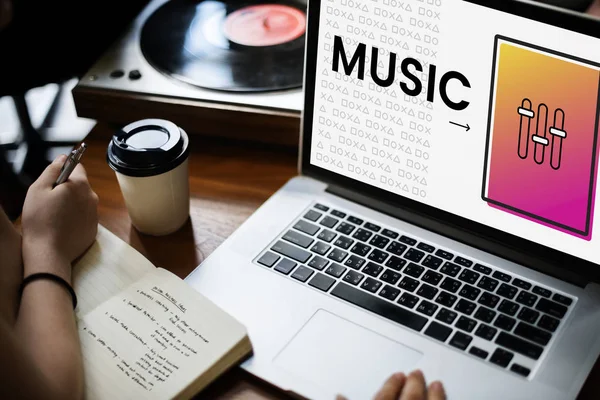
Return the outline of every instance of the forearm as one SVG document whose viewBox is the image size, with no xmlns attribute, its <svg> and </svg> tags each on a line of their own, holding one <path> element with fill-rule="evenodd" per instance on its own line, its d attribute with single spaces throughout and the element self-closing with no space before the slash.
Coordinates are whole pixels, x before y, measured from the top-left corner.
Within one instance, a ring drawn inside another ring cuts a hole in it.
<svg viewBox="0 0 600 400">
<path fill-rule="evenodd" d="M 55 390 L 61 393 L 63 398 L 69 398 L 78 399 L 83 397 L 83 371 L 81 353 L 71 295 L 63 286 L 56 282 L 43 279 L 33 281 L 26 286 L 23 292 L 16 325 L 16 332 L 23 345 Z M 71 276 L 63 276 L 55 271 L 70 271 L 69 262 L 56 254 L 51 249 L 45 250 L 40 246 L 34 247 L 31 252 L 24 243 L 25 277 L 38 272 L 52 272 L 58 275 L 70 283 Z"/>
</svg>

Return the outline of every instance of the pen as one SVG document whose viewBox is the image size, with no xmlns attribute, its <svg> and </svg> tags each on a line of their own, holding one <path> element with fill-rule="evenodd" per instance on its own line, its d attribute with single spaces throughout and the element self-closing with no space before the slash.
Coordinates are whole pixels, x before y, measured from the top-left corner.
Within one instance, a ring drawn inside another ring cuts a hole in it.
<svg viewBox="0 0 600 400">
<path fill-rule="evenodd" d="M 83 143 L 76 149 L 72 150 L 62 167 L 59 175 L 56 181 L 53 186 L 54 187 L 65 182 L 68 179 L 72 172 L 80 161 L 87 147 L 85 143 Z"/>
</svg>

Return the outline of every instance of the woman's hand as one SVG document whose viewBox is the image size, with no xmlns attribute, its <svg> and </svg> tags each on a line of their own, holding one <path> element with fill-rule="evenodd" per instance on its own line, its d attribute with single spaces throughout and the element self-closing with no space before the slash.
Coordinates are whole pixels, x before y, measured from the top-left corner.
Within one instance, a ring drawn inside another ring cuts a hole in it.
<svg viewBox="0 0 600 400">
<path fill-rule="evenodd" d="M 45 268 L 49 265 L 68 265 L 79 256 L 92 244 L 96 237 L 98 220 L 97 211 L 98 197 L 90 187 L 85 170 L 82 165 L 78 165 L 66 182 L 53 188 L 54 183 L 67 156 L 61 156 L 54 161 L 42 174 L 29 189 L 24 204 L 22 218 L 23 255 L 26 270 L 25 275 L 37 272 L 49 272 L 57 274 L 65 279 L 70 280 L 71 271 L 49 271 Z M 55 259 L 63 262 L 57 263 L 40 263 L 44 258 Z M 27 261 L 36 260 L 32 263 Z"/>
<path fill-rule="evenodd" d="M 446 400 L 445 392 L 442 384 L 438 381 L 432 382 L 427 388 L 424 377 L 421 371 L 414 371 L 407 376 L 403 373 L 397 373 L 389 377 L 377 394 L 375 395 L 374 400 Z M 338 396 L 336 400 L 347 400 L 342 396 Z"/>
</svg>

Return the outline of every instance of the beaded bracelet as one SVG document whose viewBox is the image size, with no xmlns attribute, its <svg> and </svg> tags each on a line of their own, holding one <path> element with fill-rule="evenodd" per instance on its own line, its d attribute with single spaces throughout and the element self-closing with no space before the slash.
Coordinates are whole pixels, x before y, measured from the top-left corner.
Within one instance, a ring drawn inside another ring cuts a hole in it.
<svg viewBox="0 0 600 400">
<path fill-rule="evenodd" d="M 72 298 L 73 305 L 73 309 L 75 309 L 77 305 L 77 297 L 74 290 L 70 284 L 62 278 L 56 275 L 49 273 L 36 273 L 26 277 L 21 284 L 20 291 L 21 296 L 26 285 L 36 280 L 47 279 L 58 283 L 68 290 Z"/>
</svg>

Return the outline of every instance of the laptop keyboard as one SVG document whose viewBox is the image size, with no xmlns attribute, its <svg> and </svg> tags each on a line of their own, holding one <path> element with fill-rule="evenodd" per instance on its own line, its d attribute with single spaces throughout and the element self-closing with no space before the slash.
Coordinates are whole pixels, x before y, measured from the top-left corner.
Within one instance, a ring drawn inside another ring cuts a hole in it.
<svg viewBox="0 0 600 400">
<path fill-rule="evenodd" d="M 296 220 L 290 229 L 285 232 L 256 259 L 257 263 L 305 284 L 381 316 L 474 357 L 528 378 L 575 300 L 570 297 L 462 256 L 367 220 L 317 203 Z"/>
</svg>

